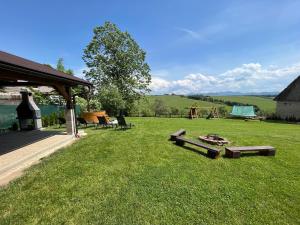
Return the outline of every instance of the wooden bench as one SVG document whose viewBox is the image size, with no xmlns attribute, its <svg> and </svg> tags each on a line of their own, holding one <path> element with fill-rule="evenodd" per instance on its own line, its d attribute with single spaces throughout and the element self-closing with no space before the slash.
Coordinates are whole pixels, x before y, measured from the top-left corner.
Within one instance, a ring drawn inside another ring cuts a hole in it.
<svg viewBox="0 0 300 225">
<path fill-rule="evenodd" d="M 172 141 L 176 141 L 176 138 L 179 136 L 185 135 L 186 133 L 187 132 L 183 129 L 181 129 L 179 130 L 174 133 L 170 135 L 170 140 Z"/>
<path fill-rule="evenodd" d="M 188 143 L 196 146 L 199 147 L 203 148 L 207 150 L 207 153 L 208 157 L 215 159 L 215 158 L 219 157 L 220 153 L 220 150 L 212 148 L 208 146 L 202 144 L 202 143 L 195 141 L 187 139 L 181 136 L 177 136 L 175 141 L 177 145 L 182 146 L 186 143 Z"/>
<path fill-rule="evenodd" d="M 226 147 L 225 150 L 225 156 L 231 158 L 239 158 L 241 152 L 259 152 L 260 155 L 269 156 L 274 156 L 276 152 L 275 148 L 271 146 L 245 146 L 241 147 Z"/>
</svg>

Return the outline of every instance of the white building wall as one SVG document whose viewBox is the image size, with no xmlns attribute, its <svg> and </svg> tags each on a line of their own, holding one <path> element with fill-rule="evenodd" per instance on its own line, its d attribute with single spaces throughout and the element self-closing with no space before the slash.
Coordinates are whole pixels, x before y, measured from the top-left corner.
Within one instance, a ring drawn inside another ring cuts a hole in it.
<svg viewBox="0 0 300 225">
<path fill-rule="evenodd" d="M 291 117 L 295 117 L 296 119 L 300 119 L 300 102 L 283 102 L 279 101 L 277 102 L 276 111 L 276 115 L 283 119 L 286 119 Z"/>
</svg>

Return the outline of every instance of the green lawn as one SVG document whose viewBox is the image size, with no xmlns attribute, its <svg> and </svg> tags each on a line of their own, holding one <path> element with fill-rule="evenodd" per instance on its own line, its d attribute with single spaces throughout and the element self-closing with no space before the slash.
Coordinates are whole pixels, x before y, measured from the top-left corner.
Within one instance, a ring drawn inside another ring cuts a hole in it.
<svg viewBox="0 0 300 225">
<path fill-rule="evenodd" d="M 267 113 L 275 113 L 276 103 L 272 98 L 268 97 L 249 96 L 212 96 L 213 98 L 228 101 L 237 102 L 247 104 L 251 104 L 256 105 L 262 110 Z"/>
<path fill-rule="evenodd" d="M 64 149 L 45 159 L 39 164 L 28 170 L 25 176 L 17 180 L 7 187 L 0 190 L 0 224 L 282 224 L 300 224 L 300 218 L 300 129 L 300 125 L 238 120 L 201 120 L 154 118 L 127 118 L 136 124 L 135 128 L 125 131 L 116 131 L 112 129 L 87 129 L 88 135 L 73 145 Z M 177 146 L 168 141 L 169 134 L 180 128 L 186 128 L 189 137 L 194 138 L 201 134 L 217 133 L 226 137 L 236 145 L 271 145 L 277 148 L 277 155 L 273 157 L 246 155 L 238 159 L 229 159 L 221 157 L 215 161 L 189 149 Z"/>
</svg>

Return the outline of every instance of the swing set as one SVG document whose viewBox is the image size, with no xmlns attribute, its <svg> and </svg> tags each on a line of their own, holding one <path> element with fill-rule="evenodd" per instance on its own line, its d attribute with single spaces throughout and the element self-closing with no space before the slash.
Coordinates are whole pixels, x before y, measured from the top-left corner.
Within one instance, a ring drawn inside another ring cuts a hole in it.
<svg viewBox="0 0 300 225">
<path fill-rule="evenodd" d="M 208 119 L 215 118 L 219 118 L 219 112 L 217 108 L 218 107 L 211 107 L 213 108 L 207 107 L 201 107 L 194 105 L 189 108 L 190 109 L 189 111 L 188 118 L 191 119 L 199 118 L 200 115 L 201 117 L 201 113 L 198 112 L 202 109 L 205 109 L 210 108 L 210 111 L 207 117 L 205 118 Z"/>
</svg>

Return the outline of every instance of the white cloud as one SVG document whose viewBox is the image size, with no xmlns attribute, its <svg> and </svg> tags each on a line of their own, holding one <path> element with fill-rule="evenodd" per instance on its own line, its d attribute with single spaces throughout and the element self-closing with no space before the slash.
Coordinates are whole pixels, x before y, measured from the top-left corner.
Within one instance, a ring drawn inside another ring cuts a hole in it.
<svg viewBox="0 0 300 225">
<path fill-rule="evenodd" d="M 202 37 L 201 33 L 194 31 L 190 29 L 184 28 L 176 28 L 186 34 L 188 36 L 195 39 L 202 39 Z"/>
<path fill-rule="evenodd" d="M 203 42 L 207 42 L 210 41 L 211 38 L 216 36 L 217 34 L 222 32 L 228 27 L 226 24 L 220 23 L 215 23 L 217 24 L 212 24 L 208 26 L 204 27 L 200 28 L 202 29 L 196 30 L 189 29 L 187 28 L 177 27 L 175 28 L 183 33 L 183 35 L 180 40 L 182 41 L 195 40 Z"/>
<path fill-rule="evenodd" d="M 172 85 L 171 82 L 168 81 L 162 78 L 156 77 L 152 77 L 152 80 L 150 85 L 150 89 L 154 92 L 160 92 L 162 90 L 166 90 L 170 88 L 171 88 Z"/>
<path fill-rule="evenodd" d="M 159 94 L 168 93 L 184 94 L 193 93 L 222 92 L 226 91 L 241 92 L 257 92 L 280 91 L 285 87 L 298 75 L 300 75 L 300 63 L 287 67 L 283 67 L 281 68 L 273 65 L 265 68 L 260 63 L 249 63 L 229 70 L 217 75 L 210 75 L 199 73 L 193 73 L 186 75 L 183 79 L 173 80 L 168 80 L 165 78 L 154 75 L 150 87 L 153 93 Z"/>
</svg>

